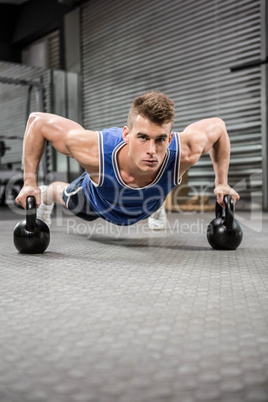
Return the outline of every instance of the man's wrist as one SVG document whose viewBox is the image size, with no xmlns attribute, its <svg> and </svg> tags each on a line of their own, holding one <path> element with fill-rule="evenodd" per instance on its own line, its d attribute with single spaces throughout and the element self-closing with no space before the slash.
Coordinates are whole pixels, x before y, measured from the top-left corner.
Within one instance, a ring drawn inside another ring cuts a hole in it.
<svg viewBox="0 0 268 402">
<path fill-rule="evenodd" d="M 222 186 L 227 186 L 228 184 L 228 182 L 224 181 L 226 182 L 220 181 L 222 182 L 215 182 L 215 187 Z"/>
<path fill-rule="evenodd" d="M 221 177 L 223 178 L 219 178 L 215 179 L 215 186 L 226 185 L 228 185 L 228 177 Z"/>
<path fill-rule="evenodd" d="M 29 173 L 25 174 L 24 172 L 24 185 L 36 187 L 37 185 L 37 175 L 35 174 L 30 173 L 29 175 Z"/>
</svg>

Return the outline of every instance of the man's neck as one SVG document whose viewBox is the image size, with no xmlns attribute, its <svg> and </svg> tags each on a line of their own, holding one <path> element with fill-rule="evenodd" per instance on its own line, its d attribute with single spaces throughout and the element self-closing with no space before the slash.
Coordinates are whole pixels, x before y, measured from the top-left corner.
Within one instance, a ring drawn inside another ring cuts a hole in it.
<svg viewBox="0 0 268 402">
<path fill-rule="evenodd" d="M 157 175 L 159 171 L 155 172 L 144 172 L 137 168 L 137 166 L 133 163 L 129 157 L 128 152 L 128 145 L 126 144 L 118 151 L 117 156 L 117 162 L 120 175 L 125 184 L 133 188 L 138 187 L 144 187 L 148 185 L 153 182 Z"/>
</svg>

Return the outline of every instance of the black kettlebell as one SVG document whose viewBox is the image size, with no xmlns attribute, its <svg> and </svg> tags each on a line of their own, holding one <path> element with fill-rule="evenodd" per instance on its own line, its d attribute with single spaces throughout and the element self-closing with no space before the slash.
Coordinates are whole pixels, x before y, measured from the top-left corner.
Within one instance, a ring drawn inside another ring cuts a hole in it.
<svg viewBox="0 0 268 402">
<path fill-rule="evenodd" d="M 36 254 L 43 253 L 47 248 L 49 244 L 50 240 L 50 232 L 48 227 L 45 222 L 41 221 L 40 219 L 36 219 L 36 199 L 32 196 L 28 196 L 26 202 L 26 220 L 21 221 L 15 226 L 14 231 L 14 244 L 18 251 L 22 254 Z"/>
<path fill-rule="evenodd" d="M 208 241 L 212 248 L 219 250 L 235 250 L 240 244 L 242 240 L 243 236 L 242 228 L 238 222 L 234 217 L 235 208 L 233 198 L 229 195 L 224 195 L 225 213 L 225 217 L 223 213 L 223 209 L 216 201 L 216 218 L 211 221 L 207 229 L 207 237 Z"/>
</svg>

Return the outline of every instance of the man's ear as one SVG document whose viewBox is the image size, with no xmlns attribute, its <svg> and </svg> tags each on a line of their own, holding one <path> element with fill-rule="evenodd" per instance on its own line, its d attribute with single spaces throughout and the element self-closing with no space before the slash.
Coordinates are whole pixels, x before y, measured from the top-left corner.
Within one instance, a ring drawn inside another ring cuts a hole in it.
<svg viewBox="0 0 268 402">
<path fill-rule="evenodd" d="M 122 132 L 124 142 L 127 143 L 129 142 L 128 135 L 129 137 L 130 132 L 129 128 L 126 126 L 124 126 L 123 129 L 123 134 Z"/>
<path fill-rule="evenodd" d="M 173 132 L 171 132 L 169 136 L 169 146 L 173 138 Z"/>
</svg>

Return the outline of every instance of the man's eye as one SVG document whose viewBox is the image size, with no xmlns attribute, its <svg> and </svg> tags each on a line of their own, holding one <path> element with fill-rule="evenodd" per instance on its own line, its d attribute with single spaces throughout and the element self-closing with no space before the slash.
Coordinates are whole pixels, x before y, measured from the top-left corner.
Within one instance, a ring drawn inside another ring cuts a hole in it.
<svg viewBox="0 0 268 402">
<path fill-rule="evenodd" d="M 165 139 L 164 138 L 163 138 L 156 139 L 158 140 L 156 141 L 161 143 L 165 141 Z"/>
</svg>

